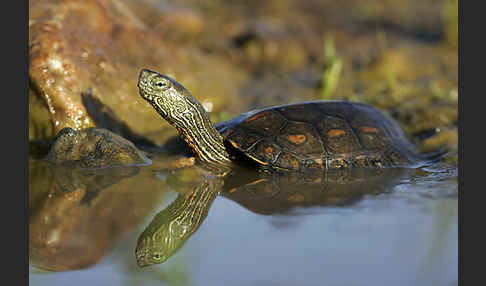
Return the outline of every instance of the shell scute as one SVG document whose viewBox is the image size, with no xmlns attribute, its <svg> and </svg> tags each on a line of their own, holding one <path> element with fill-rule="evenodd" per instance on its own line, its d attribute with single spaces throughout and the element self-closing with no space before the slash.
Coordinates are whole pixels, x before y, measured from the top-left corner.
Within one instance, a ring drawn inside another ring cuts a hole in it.
<svg viewBox="0 0 486 286">
<path fill-rule="evenodd" d="M 236 127 L 235 129 L 230 132 L 232 133 L 224 134 L 223 134 L 227 141 L 231 143 L 232 146 L 243 151 L 245 151 L 252 147 L 257 142 L 263 138 L 258 134 L 253 133 L 240 127 Z"/>
<path fill-rule="evenodd" d="M 289 153 L 283 152 L 278 158 L 274 165 L 277 167 L 284 169 L 291 170 L 299 170 L 300 166 L 300 163 L 298 158 L 297 158 L 293 155 Z"/>
<path fill-rule="evenodd" d="M 324 145 L 329 154 L 337 154 L 355 152 L 360 151 L 362 148 L 358 139 L 355 135 L 353 131 L 348 127 L 346 121 L 340 118 L 335 117 L 331 116 L 325 116 L 317 123 L 315 125 L 318 131 L 321 135 L 324 141 Z"/>
<path fill-rule="evenodd" d="M 257 143 L 249 150 L 248 154 L 254 159 L 258 162 L 263 165 L 267 165 L 272 164 L 276 161 L 281 151 L 280 147 L 274 144 L 268 140 L 262 140 Z"/>
<path fill-rule="evenodd" d="M 265 110 L 267 111 L 262 111 L 255 114 L 251 116 L 245 120 L 241 123 L 241 127 L 257 132 L 265 136 L 275 136 L 284 125 L 286 123 L 286 119 L 281 116 L 275 112 L 271 110 Z"/>
<path fill-rule="evenodd" d="M 366 112 L 361 113 L 357 112 L 357 113 L 354 117 L 350 122 L 351 127 L 355 130 L 362 144 L 364 149 L 371 150 L 383 149 L 392 144 L 391 139 L 388 133 L 381 123 L 376 119 L 372 116 Z"/>
<path fill-rule="evenodd" d="M 316 131 L 311 124 L 302 122 L 289 122 L 276 138 L 276 142 L 286 150 L 292 151 L 297 154 L 318 155 L 322 154 L 324 150 L 323 151 L 322 143 L 319 136 Z"/>
</svg>

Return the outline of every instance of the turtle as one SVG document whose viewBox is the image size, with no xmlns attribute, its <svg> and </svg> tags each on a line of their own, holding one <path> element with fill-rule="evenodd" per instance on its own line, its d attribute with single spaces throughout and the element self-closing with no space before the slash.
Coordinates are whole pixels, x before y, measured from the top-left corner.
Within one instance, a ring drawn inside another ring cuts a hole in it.
<svg viewBox="0 0 486 286">
<path fill-rule="evenodd" d="M 180 135 L 189 145 L 200 161 L 212 166 L 230 166 L 235 163 L 251 162 L 259 169 L 264 170 L 290 172 L 305 172 L 332 169 L 401 167 L 413 165 L 422 161 L 427 157 L 417 152 L 415 147 L 406 137 L 405 133 L 395 121 L 383 112 L 368 104 L 348 101 L 309 101 L 269 107 L 244 113 L 230 120 L 213 125 L 208 114 L 200 103 L 179 83 L 171 77 L 149 69 L 141 69 L 138 81 L 139 94 L 169 123 L 177 129 Z"/>
</svg>

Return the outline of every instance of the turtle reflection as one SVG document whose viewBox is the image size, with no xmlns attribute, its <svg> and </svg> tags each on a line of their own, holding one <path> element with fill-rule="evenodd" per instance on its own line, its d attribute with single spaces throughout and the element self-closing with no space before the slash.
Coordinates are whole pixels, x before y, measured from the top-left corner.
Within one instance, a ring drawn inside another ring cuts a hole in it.
<svg viewBox="0 0 486 286">
<path fill-rule="evenodd" d="M 179 194 L 175 201 L 162 211 L 157 214 L 152 221 L 139 238 L 136 253 L 137 262 L 139 266 L 146 266 L 163 262 L 179 249 L 184 243 L 198 228 L 206 217 L 211 205 L 218 194 L 219 179 L 206 180 L 187 194 Z"/>
<path fill-rule="evenodd" d="M 210 208 L 216 197 L 220 195 L 232 200 L 254 213 L 265 215 L 280 214 L 299 215 L 316 206 L 348 206 L 360 200 L 366 195 L 378 194 L 391 191 L 394 187 L 406 173 L 407 169 L 394 168 L 390 169 L 358 169 L 330 170 L 323 173 L 305 173 L 269 174 L 234 170 L 224 178 L 206 178 L 187 193 L 180 193 L 174 201 L 166 208 L 157 214 L 143 233 L 139 236 L 136 252 L 136 258 L 139 266 L 146 266 L 164 262 L 181 248 L 186 241 L 198 228 L 207 216 Z"/>
</svg>

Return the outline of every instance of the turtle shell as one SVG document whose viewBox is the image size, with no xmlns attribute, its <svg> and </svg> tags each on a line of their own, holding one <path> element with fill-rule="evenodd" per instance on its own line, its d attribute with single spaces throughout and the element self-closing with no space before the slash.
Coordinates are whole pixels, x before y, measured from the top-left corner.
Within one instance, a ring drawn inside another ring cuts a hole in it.
<svg viewBox="0 0 486 286">
<path fill-rule="evenodd" d="M 359 167 L 365 167 L 378 168 L 409 165 L 416 162 L 419 157 L 413 145 L 408 141 L 399 125 L 381 111 L 369 105 L 359 103 L 332 101 L 315 101 L 279 106 L 248 112 L 228 121 L 220 123 L 216 127 L 223 137 L 226 145 L 233 157 L 237 159 L 245 156 L 264 166 L 275 169 L 297 171 L 305 171 L 315 169 L 337 169 Z"/>
</svg>

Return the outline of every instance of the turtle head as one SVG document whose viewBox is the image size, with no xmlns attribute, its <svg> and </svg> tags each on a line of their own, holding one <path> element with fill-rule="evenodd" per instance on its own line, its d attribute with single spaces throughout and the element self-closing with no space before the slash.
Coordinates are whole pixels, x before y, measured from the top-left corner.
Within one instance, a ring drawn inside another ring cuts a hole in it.
<svg viewBox="0 0 486 286">
<path fill-rule="evenodd" d="M 185 227 L 176 220 L 172 221 L 170 217 L 172 209 L 170 208 L 159 213 L 154 219 L 149 227 L 140 235 L 136 249 L 136 256 L 137 264 L 142 267 L 164 262 L 178 250 L 186 240 L 188 235 Z"/>
<path fill-rule="evenodd" d="M 173 79 L 167 76 L 151 70 L 146 69 L 142 69 L 139 76 L 138 85 L 140 95 L 152 105 L 160 115 L 170 123 L 179 128 L 189 128 L 183 124 L 197 113 L 205 112 L 201 105 L 197 101 L 183 86 Z"/>
<path fill-rule="evenodd" d="M 204 161 L 212 163 L 228 163 L 230 160 L 223 143 L 223 139 L 211 122 L 207 113 L 199 102 L 180 84 L 173 79 L 157 72 L 146 69 L 142 69 L 139 76 L 138 85 L 140 96 L 148 101 L 161 116 L 178 130 L 180 134 L 199 156 Z"/>
<path fill-rule="evenodd" d="M 140 267 L 149 266 L 155 264 L 161 263 L 167 260 L 170 255 L 164 248 L 164 241 L 158 243 L 159 245 L 157 243 L 151 242 L 146 239 L 139 241 L 137 246 L 136 253 L 136 257 L 137 263 Z"/>
<path fill-rule="evenodd" d="M 181 194 L 181 197 L 168 207 L 156 215 L 156 216 L 148 227 L 140 236 L 138 240 L 135 254 L 136 256 L 137 264 L 141 267 L 165 262 L 170 257 L 182 246 L 198 225 L 193 226 L 177 219 L 179 215 L 184 215 L 184 207 L 181 214 L 173 212 L 181 209 L 180 204 L 180 200 L 185 201 L 185 196 Z"/>
</svg>

